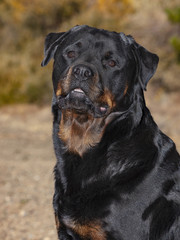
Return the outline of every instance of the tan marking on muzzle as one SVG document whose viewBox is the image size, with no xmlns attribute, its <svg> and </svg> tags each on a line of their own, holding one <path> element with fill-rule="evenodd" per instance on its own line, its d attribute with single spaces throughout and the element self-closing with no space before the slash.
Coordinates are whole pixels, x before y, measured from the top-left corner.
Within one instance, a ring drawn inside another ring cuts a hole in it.
<svg viewBox="0 0 180 240">
<path fill-rule="evenodd" d="M 62 92 L 62 90 L 60 82 L 59 81 L 56 93 L 57 98 L 59 96 L 61 96 Z"/>
<path fill-rule="evenodd" d="M 101 96 L 100 101 L 101 102 L 107 104 L 110 108 L 111 109 L 115 107 L 116 105 L 116 103 L 115 103 L 113 94 L 111 93 L 109 89 L 106 88 L 104 91 L 104 94 Z"/>
<path fill-rule="evenodd" d="M 68 72 L 66 76 L 63 80 L 62 82 L 62 86 L 63 92 L 67 93 L 69 91 L 71 82 L 72 75 L 72 71 L 73 67 L 71 66 L 68 71 Z"/>
<path fill-rule="evenodd" d="M 67 94 L 69 91 L 71 82 L 72 72 L 72 68 L 74 67 L 70 67 L 66 76 L 58 82 L 57 90 L 56 92 L 56 96 L 59 96 L 63 94 Z"/>
</svg>

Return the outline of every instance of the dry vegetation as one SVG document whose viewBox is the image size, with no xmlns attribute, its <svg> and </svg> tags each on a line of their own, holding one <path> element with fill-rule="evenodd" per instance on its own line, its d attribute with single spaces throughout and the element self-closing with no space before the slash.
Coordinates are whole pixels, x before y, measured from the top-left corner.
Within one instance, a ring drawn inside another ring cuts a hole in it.
<svg viewBox="0 0 180 240">
<path fill-rule="evenodd" d="M 178 0 L 162 0 L 158 1 L 154 0 L 150 1 L 146 0 L 89 0 L 85 1 L 81 0 L 66 0 L 58 1 L 54 0 L 50 1 L 44 0 L 2 0 L 0 3 L 0 11 L 1 15 L 0 20 L 0 49 L 1 53 L 0 72 L 0 105 L 2 105 L 16 102 L 45 103 L 49 102 L 50 98 L 51 83 L 50 79 L 51 77 L 50 70 L 53 65 L 49 65 L 47 68 L 41 69 L 40 64 L 43 57 L 43 46 L 45 35 L 51 31 L 64 31 L 77 24 L 85 24 L 117 31 L 123 31 L 134 36 L 140 43 L 156 53 L 160 56 L 160 63 L 157 75 L 154 78 L 156 86 L 160 87 L 167 91 L 176 91 L 180 89 L 180 81 L 177 80 L 180 73 L 180 69 L 174 52 L 169 40 L 171 36 L 179 34 L 179 25 L 170 23 L 165 10 L 178 6 Z"/>
<path fill-rule="evenodd" d="M 51 31 L 64 31 L 77 24 L 87 24 L 112 30 L 121 31 L 134 36 L 137 41 L 150 50 L 157 53 L 160 57 L 159 67 L 155 76 L 151 81 L 146 94 L 148 105 L 161 129 L 176 142 L 178 150 L 180 150 L 180 97 L 179 93 L 180 89 L 180 68 L 174 51 L 169 41 L 170 37 L 180 34 L 178 24 L 172 24 L 168 19 L 165 9 L 178 6 L 179 0 L 86 0 L 64 0 L 60 1 L 52 0 L 0 0 L 0 50 L 1 54 L 0 71 L 0 106 L 11 103 L 42 103 L 38 106 L 23 104 L 0 107 L 0 146 L 1 150 L 0 161 L 0 190 L 1 194 L 0 203 L 0 239 L 7 240 L 44 240 L 57 239 L 56 234 L 52 207 L 53 181 L 53 167 L 55 163 L 55 157 L 53 151 L 51 136 L 52 117 L 50 107 L 51 89 L 51 73 L 52 63 L 43 70 L 40 66 L 43 55 L 44 36 Z M 48 107 L 41 104 L 48 103 Z"/>
</svg>

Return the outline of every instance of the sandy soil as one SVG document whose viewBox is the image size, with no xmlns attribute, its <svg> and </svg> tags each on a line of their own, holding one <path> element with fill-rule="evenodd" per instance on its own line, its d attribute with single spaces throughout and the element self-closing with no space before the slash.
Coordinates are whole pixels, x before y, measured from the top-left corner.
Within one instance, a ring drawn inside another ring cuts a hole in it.
<svg viewBox="0 0 180 240">
<path fill-rule="evenodd" d="M 50 106 L 39 107 L 28 105 L 20 105 L 5 107 L 0 109 L 0 195 L 0 239 L 5 240 L 44 240 L 57 239 L 56 234 L 52 205 L 53 185 L 53 167 L 55 163 L 55 157 L 53 151 L 51 136 L 52 122 L 51 110 Z M 151 110 L 153 116 L 161 129 L 175 141 L 178 149 L 180 150 L 180 94 L 165 94 L 160 90 L 156 91 L 152 89 L 147 89 L 149 90 L 146 94 L 147 104 Z"/>
</svg>

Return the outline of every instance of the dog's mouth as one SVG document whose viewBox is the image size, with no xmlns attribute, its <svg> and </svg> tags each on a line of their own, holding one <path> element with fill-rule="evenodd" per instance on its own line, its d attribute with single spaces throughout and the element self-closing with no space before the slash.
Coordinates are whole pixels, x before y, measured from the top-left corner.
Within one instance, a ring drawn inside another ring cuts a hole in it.
<svg viewBox="0 0 180 240">
<path fill-rule="evenodd" d="M 85 94 L 85 92 L 80 88 L 74 88 L 76 89 L 72 90 L 72 92 L 83 94 Z"/>
<path fill-rule="evenodd" d="M 69 95 L 70 93 L 71 97 L 78 99 L 84 98 L 88 98 L 85 92 L 80 88 L 76 88 L 71 91 L 70 92 L 68 95 Z"/>
<path fill-rule="evenodd" d="M 87 93 L 81 88 L 75 88 L 71 90 L 65 95 L 62 95 L 58 96 L 58 105 L 60 109 L 66 109 L 74 111 L 80 114 L 85 114 L 87 113 L 92 115 L 95 117 L 102 117 L 106 115 L 108 113 L 109 107 L 106 103 L 98 103 L 94 102 L 89 98 Z"/>
</svg>

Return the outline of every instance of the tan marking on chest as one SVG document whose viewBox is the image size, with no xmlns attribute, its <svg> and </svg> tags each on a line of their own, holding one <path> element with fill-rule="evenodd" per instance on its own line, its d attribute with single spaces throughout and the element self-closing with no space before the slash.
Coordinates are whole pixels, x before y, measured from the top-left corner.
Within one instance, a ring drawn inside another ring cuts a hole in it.
<svg viewBox="0 0 180 240">
<path fill-rule="evenodd" d="M 105 124 L 104 123 L 104 119 L 100 118 L 94 118 L 90 115 L 86 114 L 78 114 L 72 111 L 64 110 L 62 112 L 62 117 L 59 128 L 59 136 L 64 142 L 68 148 L 70 152 L 78 153 L 81 157 L 85 151 L 89 148 L 96 145 L 98 143 L 99 143 L 102 137 L 104 129 Z"/>
<path fill-rule="evenodd" d="M 80 224 L 76 222 L 72 221 L 66 221 L 66 227 L 68 227 L 76 233 L 83 239 L 96 240 L 106 240 L 106 235 L 102 227 L 100 222 L 98 220 L 94 220 L 96 221 L 85 223 L 87 224 Z"/>
<path fill-rule="evenodd" d="M 93 240 L 104 240 L 106 239 L 105 234 L 103 230 L 100 225 L 101 224 L 99 224 L 95 222 L 94 223 L 90 223 L 86 225 L 78 225 L 78 224 L 74 226 L 73 230 L 81 236 L 82 238 L 87 239 L 87 238 Z"/>
<path fill-rule="evenodd" d="M 60 227 L 60 223 L 57 215 L 55 213 L 55 220 L 57 231 L 58 231 Z"/>
</svg>

